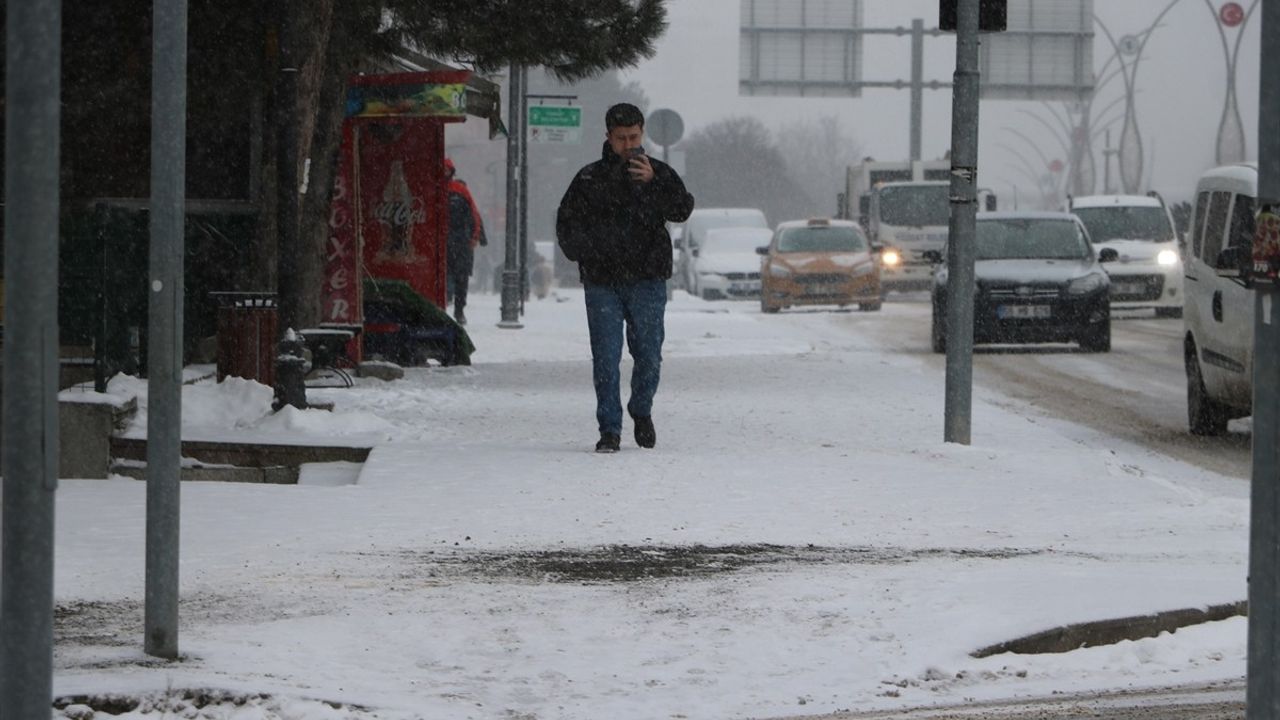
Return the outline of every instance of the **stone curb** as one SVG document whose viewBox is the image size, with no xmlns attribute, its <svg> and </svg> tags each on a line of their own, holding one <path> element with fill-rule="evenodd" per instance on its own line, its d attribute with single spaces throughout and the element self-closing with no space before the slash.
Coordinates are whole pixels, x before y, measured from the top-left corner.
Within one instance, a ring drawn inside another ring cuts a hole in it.
<svg viewBox="0 0 1280 720">
<path fill-rule="evenodd" d="M 1192 608 L 1173 610 L 1151 614 L 1068 625 L 979 649 L 969 654 L 973 657 L 981 658 L 1004 653 L 1031 654 L 1068 652 L 1083 647 L 1089 647 L 1158 636 L 1161 632 L 1172 632 L 1182 627 L 1247 615 L 1247 601 L 1212 606 L 1205 608 Z"/>
</svg>

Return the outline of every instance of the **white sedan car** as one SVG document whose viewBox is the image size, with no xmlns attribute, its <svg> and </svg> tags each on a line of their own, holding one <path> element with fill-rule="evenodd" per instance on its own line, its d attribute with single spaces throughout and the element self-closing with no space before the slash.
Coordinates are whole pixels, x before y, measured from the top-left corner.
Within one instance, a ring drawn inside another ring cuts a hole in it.
<svg viewBox="0 0 1280 720">
<path fill-rule="evenodd" d="M 695 252 L 695 286 L 692 292 L 706 300 L 727 299 L 757 299 L 761 290 L 760 272 L 761 261 L 756 248 L 770 244 L 773 232 L 766 228 L 742 227 L 711 229 L 705 235 L 700 247 Z"/>
<path fill-rule="evenodd" d="M 1118 253 L 1118 261 L 1106 265 L 1110 278 L 1110 306 L 1113 311 L 1153 307 L 1157 317 L 1181 317 L 1183 309 L 1183 283 L 1184 269 L 1178 245 L 1176 230 L 1170 213 L 1158 196 L 1106 195 L 1073 198 L 1069 209 L 1082 220 L 1089 232 L 1091 241 L 1097 249 L 1112 248 Z"/>
</svg>

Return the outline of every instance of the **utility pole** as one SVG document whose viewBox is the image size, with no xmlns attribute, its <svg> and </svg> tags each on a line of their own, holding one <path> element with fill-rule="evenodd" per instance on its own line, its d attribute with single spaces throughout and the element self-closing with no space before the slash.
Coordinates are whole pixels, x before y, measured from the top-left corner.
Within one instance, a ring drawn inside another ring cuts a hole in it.
<svg viewBox="0 0 1280 720">
<path fill-rule="evenodd" d="M 153 40 L 150 247 L 150 283 L 148 365 L 147 497 L 146 502 L 145 653 L 168 659 L 177 658 L 181 442 L 182 332 L 183 304 L 187 53 L 187 0 L 173 0 L 153 4 Z"/>
<path fill-rule="evenodd" d="M 1280 717 L 1280 524 L 1280 390 L 1280 286 L 1273 277 L 1255 284 L 1251 506 L 1248 602 L 1247 720 L 1274 720 Z M 1262 11 L 1259 116 L 1258 206 L 1262 212 L 1275 213 L 1280 206 L 1280 2 L 1263 2 Z M 1250 271 L 1260 270 L 1251 258 Z"/>
<path fill-rule="evenodd" d="M 519 306 L 521 316 L 524 311 L 524 302 L 527 295 L 529 278 L 527 265 L 529 255 L 528 242 L 528 178 L 529 174 L 528 159 L 528 118 L 529 112 L 528 99 L 528 66 L 521 66 L 520 149 L 520 178 L 518 262 L 519 282 Z"/>
<path fill-rule="evenodd" d="M 513 64 L 509 67 L 508 100 L 507 176 L 506 197 L 505 257 L 501 297 L 501 317 L 498 327 L 506 329 L 519 329 L 523 327 L 519 320 L 520 285 L 518 247 L 519 241 L 521 182 L 520 160 L 525 131 L 525 121 L 521 115 L 525 90 L 523 86 L 523 70 L 521 66 Z"/>
<path fill-rule="evenodd" d="M 917 161 L 921 160 L 923 101 L 923 66 L 924 30 L 923 19 L 913 19 L 911 31 L 912 45 L 911 87 L 910 130 L 910 161 Z"/>
<path fill-rule="evenodd" d="M 61 0 L 28 0 L 6 4 L 5 155 L 6 209 L 4 215 L 7 292 L 4 314 L 3 381 L 3 502 L 0 511 L 0 678 L 0 718 L 51 717 L 54 530 L 54 509 L 59 457 L 58 408 L 58 327 L 57 308 L 60 126 Z"/>
<path fill-rule="evenodd" d="M 971 424 L 975 264 L 975 244 L 977 193 L 976 183 L 979 116 L 979 0 L 958 0 L 957 12 L 956 67 L 953 83 L 953 106 L 950 193 L 951 211 L 947 249 L 947 347 L 945 380 L 944 441 L 966 445 L 970 444 Z"/>
</svg>

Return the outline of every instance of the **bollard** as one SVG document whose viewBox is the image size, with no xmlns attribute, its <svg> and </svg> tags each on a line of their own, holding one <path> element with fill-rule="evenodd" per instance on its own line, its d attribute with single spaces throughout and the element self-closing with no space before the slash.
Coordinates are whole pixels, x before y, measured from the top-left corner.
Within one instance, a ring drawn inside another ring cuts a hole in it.
<svg viewBox="0 0 1280 720">
<path fill-rule="evenodd" d="M 278 411 L 287 405 L 300 409 L 308 408 L 304 379 L 311 367 L 305 356 L 305 341 L 291 328 L 285 332 L 277 347 L 276 366 L 275 399 L 272 406 L 274 411 Z"/>
</svg>

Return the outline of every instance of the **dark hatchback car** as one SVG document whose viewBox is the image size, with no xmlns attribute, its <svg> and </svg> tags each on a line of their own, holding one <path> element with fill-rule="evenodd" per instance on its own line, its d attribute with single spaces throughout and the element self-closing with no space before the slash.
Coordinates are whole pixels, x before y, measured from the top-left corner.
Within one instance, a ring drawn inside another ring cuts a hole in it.
<svg viewBox="0 0 1280 720">
<path fill-rule="evenodd" d="M 1087 352 L 1106 352 L 1110 350 L 1109 278 L 1100 263 L 1115 259 L 1116 251 L 1107 248 L 1096 254 L 1083 224 L 1070 213 L 1044 212 L 978 213 L 975 243 L 974 343 L 1047 343 L 1076 342 Z M 941 253 L 930 253 L 936 264 L 932 294 L 932 348 L 939 353 L 946 351 L 946 288 L 948 273 Z"/>
</svg>

